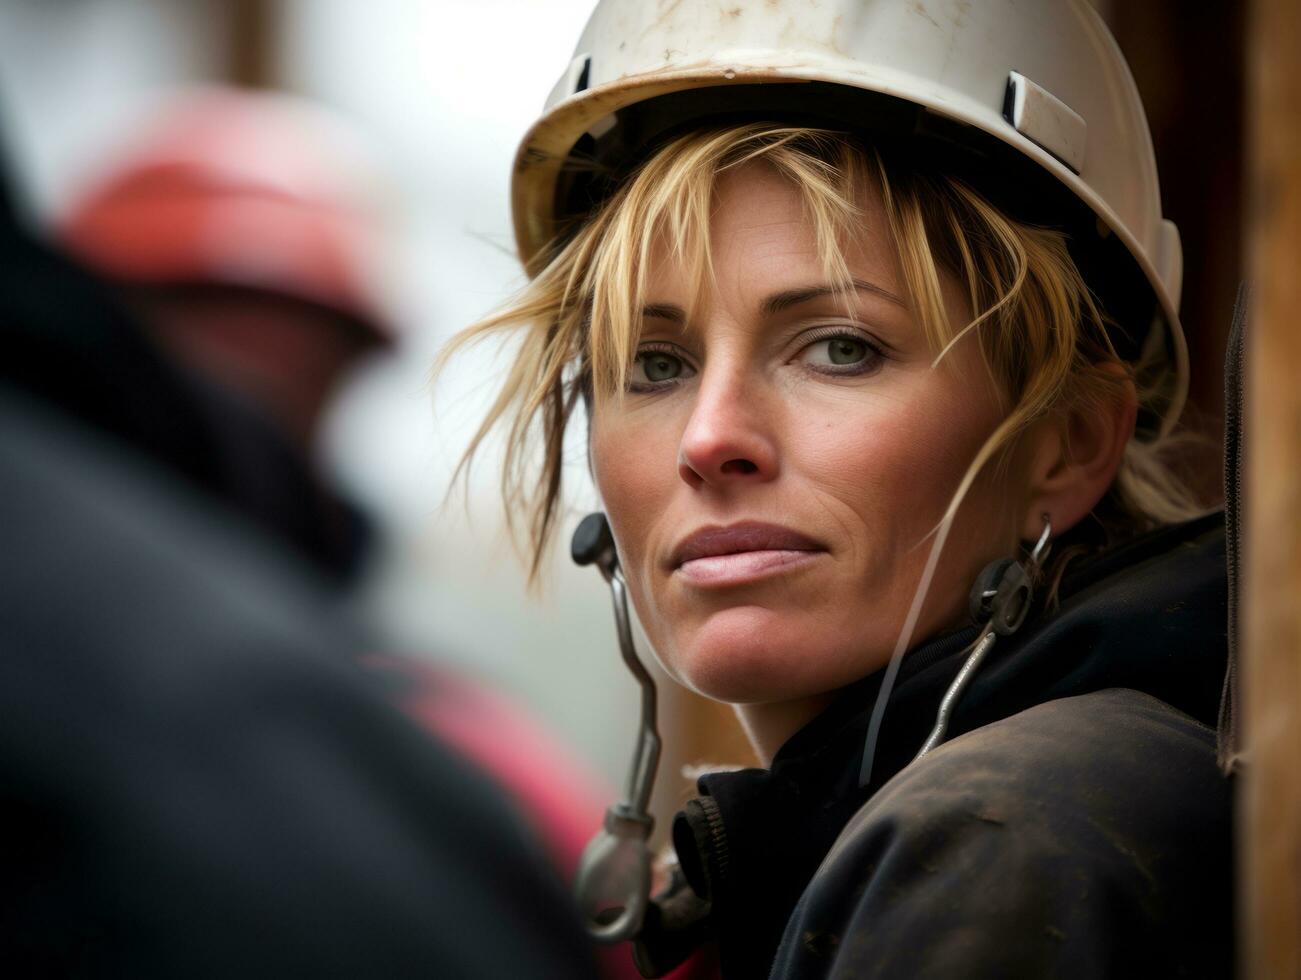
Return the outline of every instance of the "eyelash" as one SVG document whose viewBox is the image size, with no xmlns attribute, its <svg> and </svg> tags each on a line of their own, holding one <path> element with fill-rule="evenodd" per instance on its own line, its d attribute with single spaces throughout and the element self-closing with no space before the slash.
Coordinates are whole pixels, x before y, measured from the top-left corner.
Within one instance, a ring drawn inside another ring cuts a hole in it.
<svg viewBox="0 0 1301 980">
<path fill-rule="evenodd" d="M 696 371 L 695 367 L 679 348 L 672 344 L 661 342 L 649 342 L 639 346 L 636 352 L 635 358 L 652 353 L 663 353 L 680 360 L 693 376 Z M 647 393 L 661 391 L 681 383 L 682 377 L 659 382 L 641 382 L 629 381 L 628 390 L 633 393 Z"/>
<path fill-rule="evenodd" d="M 879 368 L 886 355 L 881 345 L 865 334 L 845 326 L 830 326 L 816 329 L 805 335 L 804 342 L 797 353 L 797 357 L 816 344 L 830 340 L 847 339 L 863 344 L 869 352 L 862 362 L 835 367 L 823 365 L 819 366 L 807 365 L 809 369 L 824 376 L 841 377 L 854 377 L 868 374 Z"/>
</svg>

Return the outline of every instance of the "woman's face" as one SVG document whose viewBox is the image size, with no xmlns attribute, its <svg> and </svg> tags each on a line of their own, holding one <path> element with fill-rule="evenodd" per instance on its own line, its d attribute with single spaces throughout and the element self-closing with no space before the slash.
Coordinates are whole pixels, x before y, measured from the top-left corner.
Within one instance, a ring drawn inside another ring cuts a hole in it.
<svg viewBox="0 0 1301 980">
<path fill-rule="evenodd" d="M 708 696 L 730 702 L 772 704 L 817 699 L 885 665 L 919 581 L 935 528 L 973 457 L 1002 416 L 973 338 L 961 341 L 939 366 L 909 308 L 879 195 L 871 194 L 860 238 L 844 256 L 857 287 L 852 296 L 831 293 L 797 191 L 766 164 L 751 163 L 722 178 L 711 234 L 716 274 L 690 325 L 684 323 L 690 284 L 667 254 L 652 263 L 640 342 L 629 394 L 596 412 L 591 429 L 592 464 L 639 617 L 662 663 L 684 684 Z M 984 563 L 1013 553 L 1022 516 L 1015 460 L 1002 476 L 978 479 L 964 502 L 937 570 L 915 635 L 920 638 L 962 620 L 971 583 Z M 957 283 L 946 277 L 942 285 L 951 321 L 960 328 L 972 318 Z"/>
</svg>

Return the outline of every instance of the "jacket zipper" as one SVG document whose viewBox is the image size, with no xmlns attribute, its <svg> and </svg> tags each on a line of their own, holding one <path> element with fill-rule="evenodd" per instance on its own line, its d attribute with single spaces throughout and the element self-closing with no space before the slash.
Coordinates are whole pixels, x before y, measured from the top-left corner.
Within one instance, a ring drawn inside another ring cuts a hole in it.
<svg viewBox="0 0 1301 980">
<path fill-rule="evenodd" d="M 730 858 L 726 831 L 719 805 L 712 796 L 700 796 L 698 800 L 707 824 L 707 850 L 711 896 L 716 896 L 728 872 Z"/>
</svg>

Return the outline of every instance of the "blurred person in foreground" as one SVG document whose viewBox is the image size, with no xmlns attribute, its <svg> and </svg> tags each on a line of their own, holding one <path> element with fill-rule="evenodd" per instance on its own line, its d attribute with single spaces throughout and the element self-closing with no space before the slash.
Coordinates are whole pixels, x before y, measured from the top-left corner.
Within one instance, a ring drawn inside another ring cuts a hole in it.
<svg viewBox="0 0 1301 980">
<path fill-rule="evenodd" d="M 385 235 L 382 203 L 385 181 L 362 136 L 341 118 L 314 103 L 280 94 L 210 87 L 173 93 L 131 137 L 121 141 L 86 176 L 85 187 L 56 225 L 56 237 L 65 249 L 104 279 L 172 362 L 188 375 L 221 440 L 220 452 L 240 495 L 241 508 L 264 528 L 287 541 L 337 584 L 351 584 L 360 572 L 369 542 L 369 520 L 315 465 L 316 446 L 323 417 L 340 382 L 367 358 L 393 349 L 398 334 L 381 281 Z"/>
<path fill-rule="evenodd" d="M 211 87 L 176 94 L 86 180 L 86 188 L 57 224 L 56 234 L 67 250 L 102 277 L 178 371 L 185 373 L 217 438 L 232 502 L 271 536 L 288 545 L 345 595 L 365 574 L 372 521 L 314 463 L 321 421 L 339 384 L 365 359 L 394 350 L 401 335 L 382 286 L 384 174 L 358 132 L 322 106 L 286 95 Z M 588 837 L 601 822 L 603 792 L 582 764 L 518 705 L 477 680 L 439 666 L 383 655 L 368 655 L 363 662 L 411 716 L 480 766 L 505 790 L 544 844 L 552 865 L 568 880 Z M 637 976 L 626 950 L 608 950 L 602 959 L 608 978 Z"/>
<path fill-rule="evenodd" d="M 222 388 L 179 366 L 103 284 L 23 229 L 0 178 L 0 328 L 7 343 L 0 370 L 0 522 L 6 559 L 0 572 L 0 819 L 4 843 L 0 895 L 0 970 L 23 976 L 287 976 L 586 977 L 591 957 L 565 899 L 528 834 L 484 776 L 400 711 L 411 699 L 360 660 L 374 641 L 340 609 L 339 594 L 307 539 L 286 532 L 258 507 L 285 491 L 272 462 L 285 434 Z"/>
</svg>

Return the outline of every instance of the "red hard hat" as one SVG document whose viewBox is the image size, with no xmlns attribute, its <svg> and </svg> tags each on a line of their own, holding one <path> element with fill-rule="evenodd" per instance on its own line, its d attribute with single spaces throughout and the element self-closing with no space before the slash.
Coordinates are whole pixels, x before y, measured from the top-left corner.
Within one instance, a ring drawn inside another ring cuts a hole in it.
<svg viewBox="0 0 1301 980">
<path fill-rule="evenodd" d="M 320 109 L 285 96 L 213 88 L 176 99 L 115 167 L 97 179 L 65 218 L 58 233 L 69 251 L 109 278 L 134 283 L 164 284 L 199 283 L 248 287 L 320 304 L 360 321 L 386 342 L 394 334 L 373 274 L 380 237 L 380 220 L 374 190 L 379 181 L 344 126 Z"/>
</svg>

